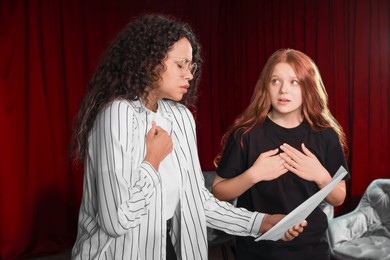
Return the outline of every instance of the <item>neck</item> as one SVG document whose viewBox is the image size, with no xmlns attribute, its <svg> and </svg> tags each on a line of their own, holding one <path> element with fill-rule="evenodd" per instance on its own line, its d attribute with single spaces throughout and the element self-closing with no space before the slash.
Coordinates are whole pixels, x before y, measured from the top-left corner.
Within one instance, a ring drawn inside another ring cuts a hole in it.
<svg viewBox="0 0 390 260">
<path fill-rule="evenodd" d="M 153 99 L 150 95 L 144 98 L 141 98 L 141 100 L 145 106 L 145 107 L 151 111 L 156 112 L 158 108 L 158 101 L 157 99 Z"/>
<path fill-rule="evenodd" d="M 293 128 L 298 126 L 302 123 L 303 119 L 303 115 L 301 114 L 292 114 L 290 115 L 273 113 L 272 110 L 268 115 L 269 118 L 275 123 L 285 128 Z"/>
<path fill-rule="evenodd" d="M 145 107 L 149 109 L 150 111 L 157 112 L 158 107 L 158 103 L 157 102 L 151 103 L 152 102 L 147 102 L 145 103 L 144 101 L 144 103 Z"/>
</svg>

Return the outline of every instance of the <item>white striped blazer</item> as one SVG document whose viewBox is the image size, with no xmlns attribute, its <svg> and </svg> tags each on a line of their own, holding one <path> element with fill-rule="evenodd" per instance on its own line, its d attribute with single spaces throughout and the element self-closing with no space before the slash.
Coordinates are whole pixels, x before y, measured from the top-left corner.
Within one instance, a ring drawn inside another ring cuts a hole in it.
<svg viewBox="0 0 390 260">
<path fill-rule="evenodd" d="M 98 116 L 88 139 L 89 146 L 85 161 L 83 196 L 79 214 L 78 235 L 72 251 L 72 259 L 115 259 L 148 260 L 165 259 L 166 241 L 166 226 L 164 206 L 167 202 L 159 174 L 144 158 L 146 149 L 145 137 L 151 126 L 148 117 L 149 112 L 140 101 L 114 100 Z M 244 236 L 257 235 L 265 214 L 255 213 L 235 207 L 228 203 L 219 201 L 206 189 L 198 157 L 195 124 L 192 114 L 184 105 L 172 101 L 160 100 L 158 104 L 164 117 L 171 122 L 172 129 L 168 130 L 172 138 L 174 146 L 173 155 L 175 167 L 180 173 L 181 183 L 179 204 L 174 213 L 171 235 L 178 259 L 191 260 L 207 259 L 208 251 L 206 225 L 236 235 Z"/>
</svg>

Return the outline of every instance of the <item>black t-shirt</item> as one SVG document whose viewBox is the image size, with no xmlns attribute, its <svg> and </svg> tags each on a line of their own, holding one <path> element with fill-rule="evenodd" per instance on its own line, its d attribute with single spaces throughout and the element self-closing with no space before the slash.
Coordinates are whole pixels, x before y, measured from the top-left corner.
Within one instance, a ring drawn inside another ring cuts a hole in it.
<svg viewBox="0 0 390 260">
<path fill-rule="evenodd" d="M 240 132 L 234 133 L 228 139 L 220 162 L 217 169 L 217 174 L 223 178 L 232 178 L 244 172 L 253 164 L 260 154 L 273 149 L 279 148 L 284 142 L 302 152 L 301 146 L 302 142 L 313 153 L 332 176 L 336 173 L 340 166 L 348 169 L 340 142 L 335 131 L 331 128 L 317 132 L 311 129 L 306 121 L 294 128 L 284 128 L 274 123 L 267 117 L 264 123 L 254 128 L 242 138 L 242 148 Z M 302 233 L 292 241 L 262 241 L 256 242 L 250 237 L 237 237 L 237 254 L 248 255 L 237 259 L 251 259 L 249 255 L 256 255 L 256 259 L 284 259 L 288 257 L 292 259 L 311 259 L 315 256 L 327 255 L 329 250 L 323 236 L 327 228 L 327 215 L 318 207 L 307 217 L 308 225 Z M 249 210 L 272 214 L 287 214 L 319 190 L 318 186 L 313 182 L 304 180 L 290 171 L 274 180 L 259 182 L 241 195 L 237 201 L 237 206 L 245 208 Z M 344 179 L 350 179 L 348 174 Z"/>
</svg>

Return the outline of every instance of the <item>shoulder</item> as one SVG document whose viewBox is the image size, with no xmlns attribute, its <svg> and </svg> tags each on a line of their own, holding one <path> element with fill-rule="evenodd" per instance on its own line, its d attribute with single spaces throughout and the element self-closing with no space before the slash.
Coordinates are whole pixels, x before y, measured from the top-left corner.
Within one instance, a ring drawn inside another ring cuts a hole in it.
<svg viewBox="0 0 390 260">
<path fill-rule="evenodd" d="M 165 111 L 165 112 L 173 114 L 176 118 L 180 117 L 184 119 L 188 118 L 189 119 L 192 121 L 194 120 L 191 111 L 184 105 L 180 103 L 174 101 L 168 100 L 162 100 L 161 99 L 160 104 L 163 108 Z"/>
<path fill-rule="evenodd" d="M 327 141 L 332 141 L 337 140 L 338 142 L 339 138 L 338 135 L 334 129 L 330 127 L 323 130 L 318 131 L 314 131 L 312 129 L 312 132 L 314 132 L 315 135 L 319 136 Z"/>
<path fill-rule="evenodd" d="M 129 110 L 134 111 L 135 107 L 135 105 L 130 101 L 122 99 L 117 99 L 107 104 L 106 105 L 103 109 L 102 111 L 105 113 L 119 113 L 124 112 Z"/>
<path fill-rule="evenodd" d="M 242 128 L 235 128 L 237 129 L 233 130 L 227 138 L 226 143 L 226 149 L 231 149 L 235 147 L 242 147 L 240 146 L 246 144 L 248 139 L 250 139 L 249 135 L 250 136 L 253 130 L 252 128 L 248 133 L 243 133 L 246 131 Z"/>
<path fill-rule="evenodd" d="M 238 128 L 233 131 L 230 137 L 241 142 L 241 140 L 245 142 L 249 142 L 252 140 L 257 140 L 265 135 L 266 130 L 269 126 L 268 127 L 266 123 L 264 123 L 253 126 L 248 132 L 247 128 Z"/>
<path fill-rule="evenodd" d="M 105 105 L 105 106 L 100 113 L 98 117 L 99 120 L 111 125 L 116 125 L 127 120 L 128 120 L 133 117 L 138 113 L 134 113 L 137 111 L 137 104 L 134 103 L 134 101 L 130 101 L 122 99 L 117 99 L 113 101 Z"/>
<path fill-rule="evenodd" d="M 164 109 L 169 110 L 177 110 L 183 112 L 187 110 L 189 111 L 187 107 L 184 105 L 180 103 L 173 101 L 163 99 L 165 100 L 161 100 L 160 103 L 164 108 Z"/>
<path fill-rule="evenodd" d="M 341 145 L 339 137 L 335 130 L 332 128 L 328 128 L 318 131 L 316 131 L 311 129 L 310 133 L 310 137 L 309 139 L 311 143 L 317 145 L 315 146 L 320 146 L 327 150 L 332 150 L 336 148 L 337 148 L 338 150 Z"/>
</svg>

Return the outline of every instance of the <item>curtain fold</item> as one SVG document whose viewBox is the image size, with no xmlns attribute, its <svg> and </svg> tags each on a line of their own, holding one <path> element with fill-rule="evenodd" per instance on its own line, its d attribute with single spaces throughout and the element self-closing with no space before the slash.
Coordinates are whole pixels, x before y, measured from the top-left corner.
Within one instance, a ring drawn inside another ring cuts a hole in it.
<svg viewBox="0 0 390 260">
<path fill-rule="evenodd" d="M 389 64 L 390 4 L 388 0 L 249 0 L 241 1 L 229 0 L 219 1 L 159 0 L 139 1 L 115 0 L 55 1 L 7 0 L 0 3 L 0 145 L 0 259 L 11 259 L 56 252 L 72 246 L 76 234 L 78 209 L 82 192 L 82 165 L 73 165 L 69 157 L 69 144 L 74 116 L 85 92 L 87 83 L 107 45 L 131 18 L 146 12 L 156 12 L 174 15 L 191 24 L 203 47 L 204 66 L 196 115 L 200 161 L 204 170 L 214 170 L 213 159 L 219 153 L 221 137 L 237 115 L 243 111 L 250 101 L 253 89 L 261 70 L 269 56 L 278 48 L 292 48 L 300 50 L 311 56 L 318 66 L 328 92 L 331 111 L 347 133 L 349 148 L 349 162 L 352 178 L 349 188 L 349 197 L 360 196 L 371 181 L 377 178 L 389 178 L 390 115 Z"/>
</svg>

